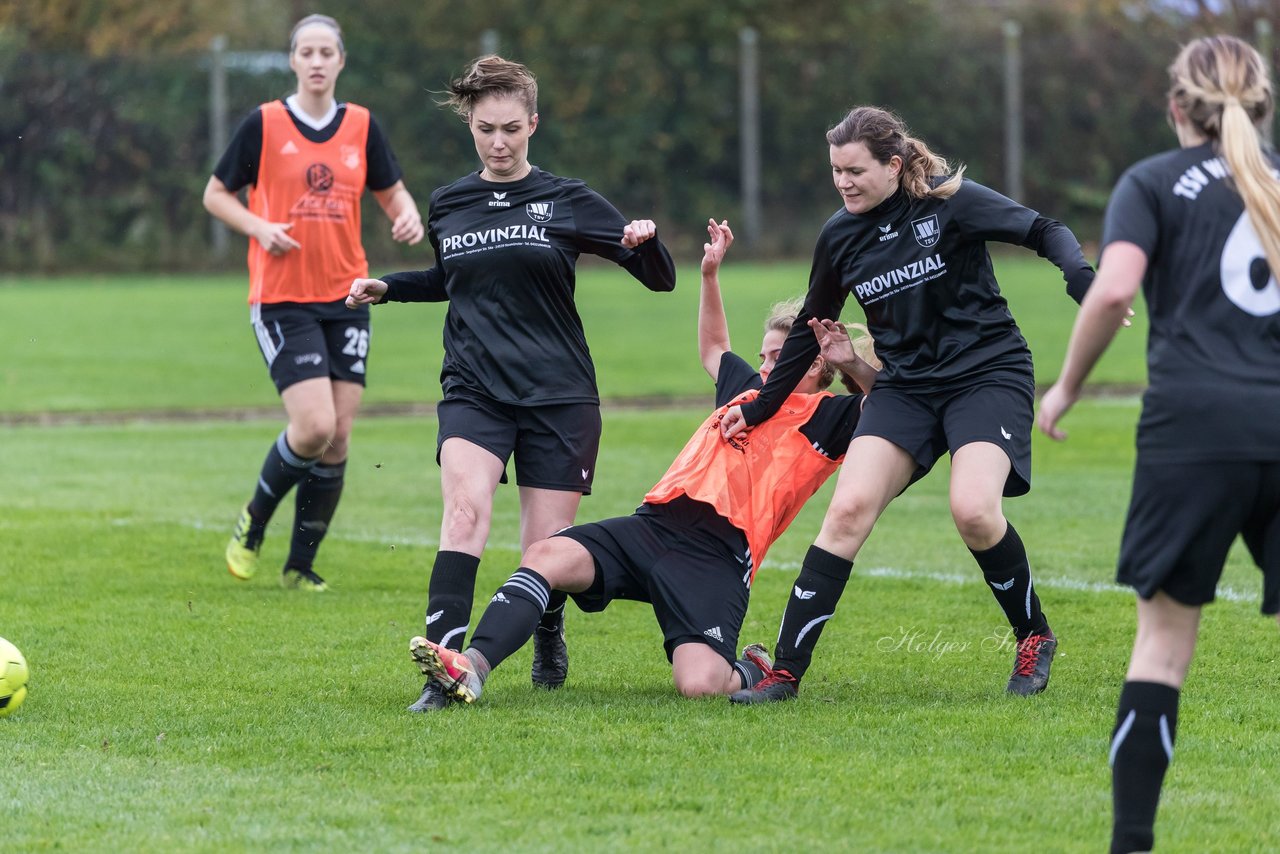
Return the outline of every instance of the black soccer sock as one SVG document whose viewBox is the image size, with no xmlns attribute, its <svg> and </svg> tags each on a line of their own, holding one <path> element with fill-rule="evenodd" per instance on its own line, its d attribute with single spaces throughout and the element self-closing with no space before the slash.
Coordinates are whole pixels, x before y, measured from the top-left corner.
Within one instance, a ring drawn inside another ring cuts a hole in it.
<svg viewBox="0 0 1280 854">
<path fill-rule="evenodd" d="M 738 659 L 732 665 L 733 670 L 738 676 L 741 682 L 741 689 L 750 689 L 765 676 L 764 671 L 755 663 L 746 659 Z"/>
<path fill-rule="evenodd" d="M 1033 584 L 1025 547 L 1014 527 L 1009 522 L 1005 536 L 995 546 L 983 551 L 970 550 L 983 572 L 985 579 L 1019 641 L 1033 635 L 1049 633 L 1049 627 Z"/>
<path fill-rule="evenodd" d="M 301 569 L 311 569 L 320 544 L 326 534 L 343 491 L 346 461 L 333 464 L 317 463 L 298 485 L 296 493 L 296 510 L 292 540 L 286 566 Z"/>
<path fill-rule="evenodd" d="M 851 574 L 852 562 L 822 549 L 815 545 L 810 545 L 785 610 L 775 651 L 774 670 L 788 670 L 798 681 L 808 668 L 814 650 L 827 620 L 831 618 Z"/>
<path fill-rule="evenodd" d="M 274 442 L 263 463 L 255 492 L 247 508 L 255 524 L 266 526 L 283 498 L 291 488 L 305 477 L 318 462 L 319 458 L 303 458 L 291 449 L 286 438 L 287 431 L 282 431 Z"/>
<path fill-rule="evenodd" d="M 551 592 L 548 582 L 534 570 L 521 566 L 495 593 L 479 621 L 469 646 L 482 654 L 491 667 L 495 667 L 522 647 L 533 634 L 546 609 Z"/>
<path fill-rule="evenodd" d="M 539 628 L 547 632 L 558 631 L 563 621 L 568 594 L 562 591 L 550 591 L 547 607 L 539 623 Z"/>
<path fill-rule="evenodd" d="M 1124 684 L 1119 700 L 1116 725 L 1110 750 L 1113 784 L 1114 821 L 1110 851 L 1114 853 L 1151 850 L 1154 842 L 1154 825 L 1162 783 L 1172 757 L 1176 730 L 1179 689 L 1161 683 L 1129 681 Z"/>
<path fill-rule="evenodd" d="M 453 551 L 439 551 L 436 556 L 429 582 L 428 602 L 425 619 L 426 623 L 426 639 L 454 650 L 461 652 L 468 626 L 480 558 L 465 553 Z"/>
</svg>

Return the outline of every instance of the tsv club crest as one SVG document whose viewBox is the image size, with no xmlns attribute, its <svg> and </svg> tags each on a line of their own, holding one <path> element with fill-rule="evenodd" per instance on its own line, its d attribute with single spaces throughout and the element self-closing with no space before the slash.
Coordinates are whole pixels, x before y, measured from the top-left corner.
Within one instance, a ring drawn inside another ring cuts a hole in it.
<svg viewBox="0 0 1280 854">
<path fill-rule="evenodd" d="M 553 202 L 531 202 L 526 204 L 526 211 L 529 217 L 534 221 L 540 223 L 545 223 L 551 220 L 553 213 Z"/>
<path fill-rule="evenodd" d="M 937 215 L 935 214 L 924 218 L 912 221 L 912 232 L 919 245 L 926 248 L 934 246 L 940 240 L 940 228 Z"/>
</svg>

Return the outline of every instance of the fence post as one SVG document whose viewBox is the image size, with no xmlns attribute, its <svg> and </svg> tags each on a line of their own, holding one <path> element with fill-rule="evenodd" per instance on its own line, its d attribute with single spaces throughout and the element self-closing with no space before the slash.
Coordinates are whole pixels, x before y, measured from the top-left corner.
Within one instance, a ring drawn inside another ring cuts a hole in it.
<svg viewBox="0 0 1280 854">
<path fill-rule="evenodd" d="M 495 55 L 499 53 L 500 40 L 498 30 L 490 28 L 482 31 L 480 35 L 480 53 L 482 56 L 487 55 Z"/>
<path fill-rule="evenodd" d="M 759 249 L 762 219 L 761 190 L 760 109 L 758 44 L 758 32 L 750 27 L 744 27 L 739 33 L 740 55 L 740 158 L 742 205 L 742 236 L 748 249 Z"/>
<path fill-rule="evenodd" d="M 210 172 L 215 167 L 218 159 L 227 146 L 228 135 L 227 122 L 227 81 L 225 57 L 227 42 L 225 34 L 213 37 L 210 46 L 210 86 L 209 117 L 210 123 L 209 140 L 211 156 Z M 214 258 L 224 258 L 228 247 L 228 228 L 219 220 L 211 215 L 210 238 Z"/>
<path fill-rule="evenodd" d="M 1008 19 L 1003 22 L 1004 48 L 1005 163 L 1005 193 L 1010 198 L 1021 203 L 1024 199 L 1023 174 L 1023 141 L 1021 42 L 1021 26 L 1016 20 Z"/>
</svg>

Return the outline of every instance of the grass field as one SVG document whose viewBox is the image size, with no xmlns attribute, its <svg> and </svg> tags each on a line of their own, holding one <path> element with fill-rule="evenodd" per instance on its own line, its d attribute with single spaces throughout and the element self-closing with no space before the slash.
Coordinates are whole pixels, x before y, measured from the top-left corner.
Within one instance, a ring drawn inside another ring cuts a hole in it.
<svg viewBox="0 0 1280 854">
<path fill-rule="evenodd" d="M 0 461 L 0 634 L 20 645 L 32 666 L 32 693 L 18 714 L 0 721 L 0 795 L 6 850 L 602 850 L 1102 851 L 1111 812 L 1106 747 L 1133 629 L 1132 596 L 1109 583 L 1130 481 L 1135 397 L 1086 400 L 1068 421 L 1068 444 L 1036 440 L 1035 491 L 1006 508 L 1028 544 L 1046 610 L 1063 641 L 1048 693 L 1026 701 L 1002 694 L 1013 654 L 1000 634 L 1001 617 L 946 516 L 946 464 L 892 505 L 864 550 L 837 616 L 827 628 L 799 702 L 761 709 L 677 698 L 649 608 L 621 602 L 602 615 L 570 614 L 571 683 L 553 695 L 529 686 L 527 649 L 497 671 L 477 707 L 418 717 L 402 711 L 422 684 L 405 651 L 419 629 L 441 506 L 431 417 L 370 417 L 358 422 L 344 503 L 319 565 L 334 591 L 310 598 L 280 590 L 270 572 L 248 584 L 230 579 L 220 549 L 279 419 L 152 419 L 138 411 L 262 407 L 274 401 L 244 322 L 240 280 L 25 281 L 0 286 L 0 312 L 22 320 L 0 342 Z M 1280 845 L 1279 796 L 1268 786 L 1280 743 L 1270 702 L 1277 652 L 1275 623 L 1257 617 L 1257 573 L 1237 549 L 1203 628 L 1201 650 L 1183 699 L 1178 744 L 1157 833 L 1162 852 L 1270 850 Z M 692 349 L 696 278 L 686 272 L 676 295 L 656 295 L 593 270 L 579 288 L 605 395 L 711 396 Z M 583 502 L 583 520 L 630 512 L 706 411 L 688 405 L 607 408 L 596 494 Z M 437 394 L 438 308 L 394 305 L 377 309 L 372 402 L 422 401 Z M 1008 259 L 1004 287 L 1049 381 L 1074 313 L 1043 263 Z M 797 565 L 820 520 L 829 485 L 777 544 L 760 572 L 742 639 L 771 642 Z M 741 267 L 724 272 L 736 345 L 748 355 L 758 343 L 758 319 L 771 299 L 803 288 L 803 267 Z M 480 604 L 518 563 L 515 496 L 502 489 L 477 589 Z M 1142 329 L 1126 333 L 1104 376 L 1125 386 L 1141 382 Z M 113 419 L 19 424 L 16 414 L 114 412 Z M 265 545 L 264 564 L 278 564 L 287 548 L 277 520 Z"/>
</svg>

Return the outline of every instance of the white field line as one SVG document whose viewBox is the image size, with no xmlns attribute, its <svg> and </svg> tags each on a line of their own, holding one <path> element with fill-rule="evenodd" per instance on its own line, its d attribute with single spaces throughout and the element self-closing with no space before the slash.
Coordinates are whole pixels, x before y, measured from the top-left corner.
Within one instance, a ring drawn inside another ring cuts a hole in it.
<svg viewBox="0 0 1280 854">
<path fill-rule="evenodd" d="M 960 585 L 976 584 L 982 575 L 976 568 L 970 573 L 899 569 L 894 567 L 860 567 L 855 564 L 854 575 L 874 578 L 878 577 L 905 580 L 924 580 L 943 584 Z M 1038 588 L 1061 589 L 1101 594 L 1121 594 L 1132 597 L 1134 592 L 1131 588 L 1107 582 L 1090 581 L 1064 576 L 1033 574 L 1033 581 Z M 389 547 L 399 545 L 427 548 L 438 548 L 438 538 L 419 534 L 399 534 L 394 537 L 370 531 L 352 531 L 347 529 L 332 533 L 331 538 L 353 542 L 382 544 Z M 1258 605 L 1261 595 L 1255 591 L 1244 591 L 1228 586 L 1220 586 L 1215 594 L 1219 600 Z M 212 523 L 202 520 L 146 520 L 151 521 L 169 521 L 199 530 L 229 531 L 231 526 L 227 522 Z M 796 561 L 767 561 L 760 571 L 798 573 L 802 565 Z M 520 551 L 517 543 L 491 542 L 489 547 L 509 551 Z M 115 524 L 123 525 L 134 524 L 136 520 L 118 519 Z"/>
</svg>

